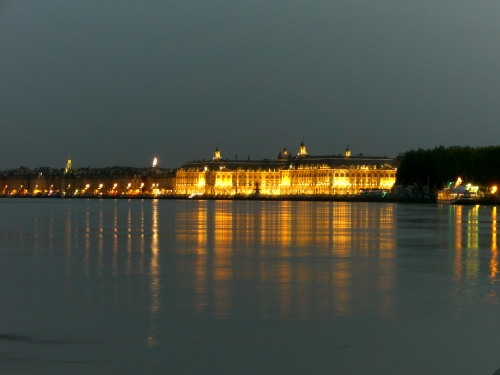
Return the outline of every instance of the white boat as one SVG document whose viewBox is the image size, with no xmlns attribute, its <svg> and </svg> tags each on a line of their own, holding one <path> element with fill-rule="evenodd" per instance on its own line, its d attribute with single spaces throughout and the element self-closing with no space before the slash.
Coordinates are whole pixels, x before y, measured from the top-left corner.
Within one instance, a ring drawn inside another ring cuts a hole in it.
<svg viewBox="0 0 500 375">
<path fill-rule="evenodd" d="M 438 192 L 437 202 L 445 204 L 470 205 L 478 204 L 478 197 L 476 192 L 468 190 L 466 186 L 456 186 L 454 187 L 444 188 Z"/>
</svg>

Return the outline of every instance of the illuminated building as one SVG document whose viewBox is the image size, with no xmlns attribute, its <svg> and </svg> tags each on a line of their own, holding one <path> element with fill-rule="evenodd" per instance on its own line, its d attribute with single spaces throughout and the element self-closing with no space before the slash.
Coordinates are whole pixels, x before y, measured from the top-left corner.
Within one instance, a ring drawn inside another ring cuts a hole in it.
<svg viewBox="0 0 500 375">
<path fill-rule="evenodd" d="M 73 168 L 69 159 L 64 169 L 54 169 L 46 167 L 41 167 L 33 170 L 23 167 L 13 170 L 0 172 L 0 196 L 30 196 L 97 197 L 101 196 L 108 197 L 128 197 L 140 195 L 155 196 L 172 195 L 175 187 L 175 175 L 173 170 L 160 168 L 156 165 L 156 157 L 152 167 L 148 168 L 119 167 L 103 168 Z"/>
<path fill-rule="evenodd" d="M 348 147 L 344 155 L 311 156 L 307 153 L 306 146 L 303 141 L 300 146 L 299 153 L 295 156 L 291 156 L 285 147 L 276 160 L 231 160 L 222 158 L 221 152 L 217 146 L 213 159 L 208 161 L 202 160 L 185 163 L 176 173 L 176 194 L 181 195 L 247 195 L 258 193 L 265 195 L 335 195 L 358 194 L 364 190 L 388 190 L 394 185 L 396 177 L 395 159 L 384 157 L 374 157 L 359 155 L 353 156 Z"/>
</svg>

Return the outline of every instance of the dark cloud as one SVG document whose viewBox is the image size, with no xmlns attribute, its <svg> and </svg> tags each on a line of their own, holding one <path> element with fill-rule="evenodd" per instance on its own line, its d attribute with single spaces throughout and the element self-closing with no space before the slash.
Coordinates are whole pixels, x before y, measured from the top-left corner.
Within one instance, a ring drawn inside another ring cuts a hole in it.
<svg viewBox="0 0 500 375">
<path fill-rule="evenodd" d="M 500 135 L 498 102 L 500 81 L 497 71 L 500 5 L 494 2 L 408 1 L 276 1 L 272 2 L 188 1 L 155 2 L 111 1 L 66 2 L 57 0 L 42 2 L 0 2 L 0 121 L 2 132 L 0 168 L 28 165 L 62 165 L 70 153 L 76 165 L 147 165 L 154 155 L 166 166 L 177 166 L 186 160 L 210 158 L 217 143 L 226 156 L 275 157 L 284 146 L 295 152 L 304 137 L 310 152 L 316 154 L 339 153 L 349 143 L 354 153 L 394 156 L 407 149 L 440 145 L 491 145 Z"/>
</svg>

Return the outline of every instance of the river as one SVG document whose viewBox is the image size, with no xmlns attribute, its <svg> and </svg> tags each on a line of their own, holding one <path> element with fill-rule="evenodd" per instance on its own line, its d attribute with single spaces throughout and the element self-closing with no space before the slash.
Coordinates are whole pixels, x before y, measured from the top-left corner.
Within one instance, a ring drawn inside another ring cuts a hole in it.
<svg viewBox="0 0 500 375">
<path fill-rule="evenodd" d="M 491 374 L 500 367 L 500 302 L 496 206 L 457 206 L 391 203 L 152 200 L 14 199 L 0 199 L 0 372 L 8 374 L 326 374 L 454 374 Z"/>
</svg>

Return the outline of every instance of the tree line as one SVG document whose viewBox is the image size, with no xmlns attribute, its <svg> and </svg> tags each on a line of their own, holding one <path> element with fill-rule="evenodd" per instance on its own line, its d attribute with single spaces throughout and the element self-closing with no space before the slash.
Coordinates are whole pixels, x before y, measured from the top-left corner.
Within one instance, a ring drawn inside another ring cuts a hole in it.
<svg viewBox="0 0 500 375">
<path fill-rule="evenodd" d="M 475 148 L 467 146 L 463 147 L 455 146 L 447 148 L 442 145 L 433 149 L 425 149 L 412 150 L 406 153 L 398 168 L 396 178 L 396 184 L 407 186 L 411 185 L 426 186 L 429 180 L 430 187 L 436 189 L 440 189 L 446 184 L 451 181 L 456 181 L 459 176 L 466 183 L 471 183 L 474 185 L 484 185 L 488 186 L 500 184 L 500 146 L 481 147 Z"/>
</svg>

